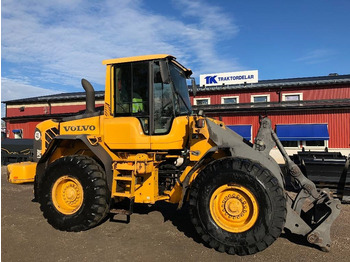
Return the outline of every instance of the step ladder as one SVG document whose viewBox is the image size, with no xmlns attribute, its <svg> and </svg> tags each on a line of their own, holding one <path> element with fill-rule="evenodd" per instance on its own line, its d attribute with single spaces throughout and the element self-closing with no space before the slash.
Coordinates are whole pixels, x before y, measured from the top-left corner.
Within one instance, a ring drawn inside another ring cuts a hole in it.
<svg viewBox="0 0 350 262">
<path fill-rule="evenodd" d="M 113 178 L 113 184 L 112 182 L 113 189 L 112 196 L 115 197 L 123 197 L 130 198 L 128 199 L 134 198 L 136 181 L 136 172 L 135 167 L 136 167 L 135 163 L 131 162 L 117 162 L 114 167 Z"/>
<path fill-rule="evenodd" d="M 115 197 L 121 197 L 129 199 L 129 204 L 127 208 L 123 209 L 111 209 L 110 212 L 113 216 L 111 220 L 119 222 L 130 223 L 130 216 L 133 212 L 134 201 L 135 197 L 136 173 L 135 166 L 136 168 L 135 162 L 116 162 L 113 167 L 114 173 L 113 171 L 112 196 Z M 126 221 L 118 219 L 116 219 L 116 215 L 126 215 Z"/>
</svg>

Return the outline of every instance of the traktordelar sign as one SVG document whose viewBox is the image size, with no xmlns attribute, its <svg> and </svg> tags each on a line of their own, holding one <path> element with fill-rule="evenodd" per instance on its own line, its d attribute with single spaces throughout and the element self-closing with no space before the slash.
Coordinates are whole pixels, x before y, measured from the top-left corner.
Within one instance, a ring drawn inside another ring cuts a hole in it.
<svg viewBox="0 0 350 262">
<path fill-rule="evenodd" d="M 210 74 L 200 75 L 200 86 L 219 86 L 224 84 L 225 85 L 232 85 L 248 83 L 257 83 L 258 81 L 258 70 L 251 70 L 249 71 L 232 72 L 224 73 L 220 73 Z"/>
</svg>

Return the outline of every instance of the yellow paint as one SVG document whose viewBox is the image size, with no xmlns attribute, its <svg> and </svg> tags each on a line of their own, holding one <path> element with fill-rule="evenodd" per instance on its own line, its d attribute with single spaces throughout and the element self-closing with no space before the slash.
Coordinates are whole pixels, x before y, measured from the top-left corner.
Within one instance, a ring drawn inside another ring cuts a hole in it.
<svg viewBox="0 0 350 262">
<path fill-rule="evenodd" d="M 40 130 L 41 134 L 41 154 L 42 156 L 45 152 L 47 148 L 46 147 L 46 139 L 45 134 L 47 131 L 47 130 L 56 128 L 58 131 L 59 124 L 58 122 L 51 120 L 47 120 L 40 123 L 35 127 Z"/>
<path fill-rule="evenodd" d="M 152 125 L 146 121 L 132 116 L 124 117 L 115 117 L 115 93 L 114 86 L 115 71 L 112 67 L 116 64 L 143 61 L 149 61 L 163 59 L 168 59 L 185 72 L 188 77 L 192 72 L 176 61 L 174 56 L 166 54 L 151 55 L 104 60 L 106 67 L 104 115 L 62 122 L 46 121 L 37 126 L 42 132 L 42 142 L 43 154 L 45 150 L 45 132 L 50 128 L 55 127 L 59 129 L 59 135 L 86 135 L 89 143 L 93 146 L 99 145 L 111 156 L 113 175 L 111 195 L 114 199 L 126 198 L 134 198 L 136 203 L 154 203 L 159 200 L 165 200 L 177 204 L 182 198 L 182 183 L 188 174 L 192 172 L 189 182 L 191 183 L 196 176 L 206 166 L 207 160 L 193 172 L 192 169 L 197 161 L 201 160 L 215 144 L 210 140 L 207 125 L 200 128 L 195 127 L 195 121 L 204 118 L 191 116 L 180 116 L 173 119 L 169 133 L 160 135 L 148 134 L 148 129 Z M 190 150 L 188 157 L 190 161 L 179 179 L 173 188 L 159 195 L 158 180 L 158 166 L 166 159 L 171 161 L 184 156 L 181 152 L 185 153 L 185 148 Z M 80 204 L 79 194 L 81 190 L 78 182 L 66 176 L 55 185 L 55 196 L 56 206 L 65 214 L 74 213 Z M 79 140 L 62 140 L 49 157 L 48 164 L 63 156 L 79 154 L 95 157 L 87 145 Z M 72 192 L 72 197 L 77 200 L 79 204 L 69 204 L 67 196 L 63 192 L 63 188 L 69 188 Z"/>
<path fill-rule="evenodd" d="M 169 196 L 168 202 L 173 203 L 179 203 L 181 199 L 182 195 L 182 191 L 183 189 L 179 182 L 176 182 L 174 187 L 173 187 L 171 191 L 164 191 L 164 194 L 168 196 Z"/>
<path fill-rule="evenodd" d="M 104 60 L 102 63 L 105 65 L 115 64 L 131 62 L 137 62 L 142 61 L 153 60 L 169 58 L 174 58 L 173 56 L 166 54 L 155 54 L 153 55 L 147 55 L 141 56 L 127 57 L 112 59 Z"/>
<path fill-rule="evenodd" d="M 158 177 L 157 175 L 158 169 L 154 166 L 160 162 L 154 160 L 155 153 L 142 154 L 134 154 L 120 153 L 118 160 L 114 162 L 113 167 L 112 197 L 123 198 L 123 197 L 134 198 L 135 203 L 147 203 L 152 204 L 161 199 L 168 199 L 169 197 L 158 196 Z"/>
<path fill-rule="evenodd" d="M 207 152 L 209 150 L 215 145 L 209 138 L 209 132 L 206 123 L 204 122 L 205 123 L 204 127 L 200 128 L 196 128 L 195 124 L 196 120 L 203 119 L 202 117 L 192 117 L 191 126 L 191 133 L 190 150 L 191 154 L 190 155 L 190 160 L 193 161 L 199 161 Z"/>
<path fill-rule="evenodd" d="M 118 117 L 114 118 L 104 118 L 104 142 L 112 149 L 126 150 L 139 149 L 150 149 L 151 137 L 148 135 L 144 134 L 141 123 L 138 118 L 132 117 Z"/>
<path fill-rule="evenodd" d="M 246 188 L 242 186 L 238 185 L 229 185 L 227 184 L 222 186 L 215 190 L 211 197 L 210 202 L 210 212 L 214 220 L 218 226 L 225 230 L 229 232 L 236 233 L 241 233 L 251 229 L 254 225 L 257 219 L 259 214 L 258 205 L 255 196 Z"/>
<path fill-rule="evenodd" d="M 184 148 L 186 143 L 188 139 L 188 123 L 189 121 L 187 116 L 179 116 L 181 117 L 176 117 L 173 121 L 171 129 L 169 133 L 164 135 L 152 135 L 151 138 L 151 149 L 154 150 L 171 150 L 176 149 L 180 150 Z"/>
<path fill-rule="evenodd" d="M 36 173 L 36 166 L 37 164 L 33 162 L 22 162 L 18 163 L 15 163 L 7 165 L 7 172 L 8 180 L 9 182 L 17 184 L 22 183 L 34 182 L 34 178 Z"/>
<path fill-rule="evenodd" d="M 113 116 L 114 108 L 114 99 L 113 101 L 114 93 L 114 77 L 112 67 L 111 65 L 107 65 L 106 67 L 106 71 L 105 90 L 105 98 L 104 96 L 105 101 L 104 112 L 105 117 L 111 117 Z"/>
<path fill-rule="evenodd" d="M 81 206 L 82 206 L 84 198 L 84 191 L 82 186 L 78 179 L 67 175 L 59 178 L 54 184 L 52 190 L 52 200 L 53 204 L 58 211 L 63 214 L 67 215 L 71 215 L 78 211 Z"/>
<path fill-rule="evenodd" d="M 75 120 L 65 122 L 61 122 L 60 127 L 60 135 L 76 135 L 83 134 L 96 135 L 100 134 L 99 116 L 95 116 L 97 117 L 92 117 Z"/>
</svg>

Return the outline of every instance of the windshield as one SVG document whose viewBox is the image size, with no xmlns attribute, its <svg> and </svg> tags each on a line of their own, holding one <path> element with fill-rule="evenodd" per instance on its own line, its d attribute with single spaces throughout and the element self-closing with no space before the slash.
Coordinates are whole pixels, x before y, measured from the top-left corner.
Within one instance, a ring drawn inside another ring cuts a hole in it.
<svg viewBox="0 0 350 262">
<path fill-rule="evenodd" d="M 176 113 L 177 112 L 181 115 L 186 115 L 190 114 L 192 110 L 190 101 L 188 88 L 186 80 L 186 77 L 184 73 L 180 68 L 175 65 L 171 63 L 170 62 L 169 67 L 171 76 L 174 87 L 175 93 L 176 106 L 180 107 L 176 109 Z"/>
</svg>

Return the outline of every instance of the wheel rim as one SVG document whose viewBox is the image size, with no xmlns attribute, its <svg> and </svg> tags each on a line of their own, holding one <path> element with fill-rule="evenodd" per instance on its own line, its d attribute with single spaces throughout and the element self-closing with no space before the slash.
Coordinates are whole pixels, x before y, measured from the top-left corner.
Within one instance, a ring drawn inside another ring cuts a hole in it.
<svg viewBox="0 0 350 262">
<path fill-rule="evenodd" d="M 81 206 L 83 202 L 83 188 L 80 182 L 75 178 L 68 176 L 63 176 L 58 179 L 54 184 L 52 191 L 52 197 L 53 203 L 56 209 L 60 212 L 66 215 L 70 215 L 75 213 Z"/>
<path fill-rule="evenodd" d="M 215 190 L 215 191 L 212 195 L 210 201 L 210 210 L 212 217 L 218 226 L 225 230 L 229 232 L 236 233 L 244 232 L 252 228 L 256 221 L 259 213 L 258 206 L 256 199 L 252 193 L 246 188 L 241 186 L 235 185 L 224 185 Z"/>
</svg>

